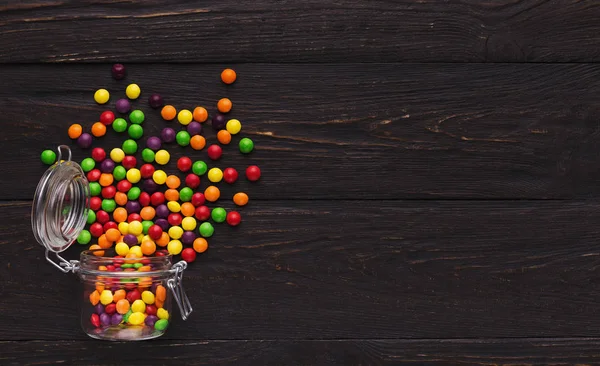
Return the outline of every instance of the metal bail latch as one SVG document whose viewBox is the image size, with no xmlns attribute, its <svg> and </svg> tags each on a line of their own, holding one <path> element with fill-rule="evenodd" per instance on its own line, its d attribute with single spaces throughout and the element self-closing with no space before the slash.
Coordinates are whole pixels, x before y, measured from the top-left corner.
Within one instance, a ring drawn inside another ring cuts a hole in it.
<svg viewBox="0 0 600 366">
<path fill-rule="evenodd" d="M 174 271 L 174 278 L 170 278 L 167 282 L 168 287 L 170 288 L 179 307 L 182 319 L 186 321 L 192 310 L 191 304 L 183 288 L 182 280 L 184 271 L 187 267 L 187 263 L 183 260 L 173 265 L 171 271 Z"/>
<path fill-rule="evenodd" d="M 50 250 L 46 248 L 45 253 L 45 259 L 57 268 L 64 273 L 72 272 L 74 273 L 79 270 L 79 261 L 75 260 L 68 261 L 55 252 L 51 252 L 58 258 L 58 263 L 53 260 L 50 256 Z"/>
</svg>

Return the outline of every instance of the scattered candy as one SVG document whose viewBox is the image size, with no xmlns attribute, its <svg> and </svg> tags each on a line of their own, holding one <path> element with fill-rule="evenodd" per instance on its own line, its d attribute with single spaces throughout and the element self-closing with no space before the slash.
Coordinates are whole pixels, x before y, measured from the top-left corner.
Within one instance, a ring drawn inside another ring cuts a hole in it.
<svg viewBox="0 0 600 366">
<path fill-rule="evenodd" d="M 236 119 L 232 119 L 228 121 L 226 125 L 226 129 L 231 135 L 235 135 L 239 133 L 241 130 L 241 126 L 242 128 L 240 121 Z"/>
<path fill-rule="evenodd" d="M 128 125 L 125 119 L 121 118 L 118 118 L 114 120 L 112 124 L 113 128 L 114 131 L 120 133 L 126 131 Z"/>
<path fill-rule="evenodd" d="M 98 89 L 94 94 L 94 100 L 99 104 L 103 104 L 107 103 L 110 97 L 108 90 L 104 89 Z"/>
<path fill-rule="evenodd" d="M 47 165 L 51 165 L 55 163 L 57 158 L 56 154 L 54 151 L 50 150 L 44 150 L 41 155 L 41 162 Z"/>
<path fill-rule="evenodd" d="M 76 139 L 80 137 L 82 133 L 83 130 L 81 125 L 79 124 L 73 124 L 69 127 L 68 131 L 68 134 L 71 139 Z"/>
<path fill-rule="evenodd" d="M 221 74 L 221 80 L 226 84 L 230 84 L 234 83 L 237 77 L 236 72 L 233 70 L 228 68 L 228 69 L 223 70 Z"/>
<path fill-rule="evenodd" d="M 116 101 L 115 107 L 118 112 L 124 114 L 129 112 L 131 108 L 131 104 L 130 104 L 129 100 L 123 98 Z"/>
<path fill-rule="evenodd" d="M 248 138 L 242 138 L 239 143 L 239 148 L 242 153 L 246 154 L 250 153 L 253 149 L 254 148 L 254 144 L 252 140 Z"/>
<path fill-rule="evenodd" d="M 217 106 L 219 112 L 224 113 L 229 113 L 232 108 L 232 102 L 227 98 L 223 98 L 218 101 Z"/>
<path fill-rule="evenodd" d="M 77 142 L 78 146 L 84 149 L 91 147 L 93 139 L 91 135 L 87 133 L 82 133 L 77 140 Z"/>
<path fill-rule="evenodd" d="M 242 192 L 238 192 L 240 193 L 236 193 L 233 198 L 234 203 L 238 206 L 245 206 L 248 202 L 249 199 L 247 194 L 246 194 Z"/>
<path fill-rule="evenodd" d="M 255 165 L 253 165 L 246 168 L 246 176 L 249 181 L 256 181 L 260 179 L 261 175 L 261 171 L 259 167 Z"/>
<path fill-rule="evenodd" d="M 168 121 L 170 121 L 174 119 L 176 117 L 177 113 L 176 109 L 171 105 L 167 105 L 162 108 L 161 113 L 162 118 Z"/>
<path fill-rule="evenodd" d="M 106 133 L 106 125 L 101 122 L 97 122 L 93 124 L 91 130 L 93 136 L 97 137 L 101 137 L 105 135 Z"/>
<path fill-rule="evenodd" d="M 163 106 L 164 104 L 163 98 L 158 94 L 151 94 L 148 100 L 149 104 L 153 109 L 157 109 Z"/>
<path fill-rule="evenodd" d="M 141 91 L 138 85 L 136 84 L 132 84 L 128 85 L 125 92 L 128 98 L 133 100 L 138 98 L 141 92 Z"/>
<path fill-rule="evenodd" d="M 120 64 L 114 64 L 111 71 L 114 79 L 119 80 L 123 79 L 126 75 L 126 71 L 124 65 Z"/>
</svg>

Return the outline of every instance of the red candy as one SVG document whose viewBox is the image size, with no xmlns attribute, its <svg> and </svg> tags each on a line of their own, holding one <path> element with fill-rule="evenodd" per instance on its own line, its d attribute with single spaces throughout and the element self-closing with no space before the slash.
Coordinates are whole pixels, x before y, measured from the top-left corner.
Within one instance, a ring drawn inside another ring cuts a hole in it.
<svg viewBox="0 0 600 366">
<path fill-rule="evenodd" d="M 234 211 L 231 211 L 227 214 L 226 219 L 227 223 L 232 226 L 236 226 L 240 224 L 241 220 L 241 216 L 238 212 Z"/>
<path fill-rule="evenodd" d="M 194 262 L 196 258 L 196 253 L 194 249 L 190 248 L 185 248 L 181 253 L 181 258 L 188 263 Z"/>
<path fill-rule="evenodd" d="M 191 200 L 192 205 L 196 207 L 203 205 L 205 202 L 205 198 L 203 193 L 197 192 L 193 194 Z"/>
<path fill-rule="evenodd" d="M 101 198 L 97 197 L 93 197 L 91 198 L 90 199 L 90 209 L 92 209 L 94 211 L 100 210 L 102 201 Z"/>
<path fill-rule="evenodd" d="M 117 229 L 118 229 L 118 225 L 113 221 L 107 221 L 103 226 L 103 228 L 104 232 L 105 232 L 112 228 Z"/>
<path fill-rule="evenodd" d="M 142 207 L 149 206 L 151 202 L 151 199 L 149 193 L 145 192 L 142 192 L 139 197 L 138 200 L 139 203 Z"/>
<path fill-rule="evenodd" d="M 91 153 L 92 159 L 96 161 L 97 162 L 101 162 L 106 158 L 106 154 L 105 150 L 99 147 L 97 147 L 93 149 Z"/>
<path fill-rule="evenodd" d="M 154 240 L 156 240 L 160 239 L 163 233 L 163 232 L 162 228 L 158 225 L 153 225 L 149 227 L 148 232 L 148 236 Z"/>
<path fill-rule="evenodd" d="M 165 202 L 165 198 L 163 193 L 161 192 L 156 192 L 152 194 L 150 198 L 151 202 L 152 205 L 156 207 L 164 203 Z"/>
<path fill-rule="evenodd" d="M 168 251 L 166 250 L 158 250 L 155 252 L 155 256 L 159 256 L 160 257 L 169 255 Z"/>
<path fill-rule="evenodd" d="M 102 113 L 100 117 L 100 122 L 101 122 L 105 125 L 111 125 L 115 118 L 115 116 L 113 112 L 111 111 L 106 111 Z"/>
<path fill-rule="evenodd" d="M 146 314 L 149 315 L 156 315 L 157 309 L 158 308 L 154 305 L 146 305 Z"/>
<path fill-rule="evenodd" d="M 106 211 L 100 210 L 96 212 L 96 221 L 101 224 L 104 224 L 110 220 L 110 216 L 109 215 Z"/>
<path fill-rule="evenodd" d="M 207 148 L 207 153 L 210 159 L 215 160 L 219 160 L 222 155 L 222 150 L 220 146 L 215 144 L 212 145 Z"/>
<path fill-rule="evenodd" d="M 170 225 L 174 226 L 178 226 L 181 224 L 182 220 L 182 215 L 178 213 L 171 213 L 170 215 L 169 213 L 167 220 Z"/>
<path fill-rule="evenodd" d="M 90 171 L 89 171 L 87 175 L 87 177 L 88 181 L 93 182 L 95 182 L 99 180 L 102 173 L 101 172 L 99 169 L 94 169 Z"/>
<path fill-rule="evenodd" d="M 129 191 L 131 189 L 132 185 L 129 181 L 125 180 L 121 180 L 117 185 L 117 190 L 124 193 Z"/>
<path fill-rule="evenodd" d="M 246 175 L 247 179 L 251 181 L 255 181 L 259 180 L 260 176 L 261 176 L 261 172 L 258 166 L 254 165 L 247 167 L 246 171 Z"/>
<path fill-rule="evenodd" d="M 128 222 L 137 221 L 143 221 L 140 215 L 136 213 L 133 213 L 129 215 L 127 220 Z"/>
<path fill-rule="evenodd" d="M 177 164 L 177 168 L 182 172 L 186 172 L 190 170 L 192 166 L 192 162 L 190 158 L 186 157 L 181 157 L 180 159 L 179 157 Z"/>
<path fill-rule="evenodd" d="M 208 219 L 210 216 L 210 209 L 206 206 L 203 205 L 196 208 L 195 213 L 195 217 L 199 220 L 203 221 Z"/>
<path fill-rule="evenodd" d="M 102 224 L 101 224 L 97 222 L 91 225 L 89 230 L 92 236 L 95 237 L 100 237 L 104 232 Z"/>
<path fill-rule="evenodd" d="M 231 167 L 227 168 L 223 171 L 223 180 L 228 183 L 231 184 L 235 182 L 238 178 L 238 172 L 233 168 L 229 168 Z"/>
<path fill-rule="evenodd" d="M 97 328 L 99 328 L 101 325 L 100 319 L 99 315 L 94 313 L 94 314 L 91 315 L 90 320 L 91 324 Z"/>
<path fill-rule="evenodd" d="M 107 265 L 106 268 L 107 266 L 107 271 L 114 271 L 116 267 L 113 265 Z"/>
<path fill-rule="evenodd" d="M 116 310 L 116 304 L 112 303 L 109 303 L 105 308 L 105 313 L 112 315 Z"/>
<path fill-rule="evenodd" d="M 155 171 L 155 169 L 153 165 L 151 164 L 145 164 L 140 167 L 140 171 L 141 177 L 147 179 L 152 178 L 153 174 Z"/>
<path fill-rule="evenodd" d="M 186 177 L 185 182 L 187 186 L 193 189 L 195 189 L 199 187 L 201 182 L 200 177 L 194 174 L 188 174 Z"/>
<path fill-rule="evenodd" d="M 131 169 L 136 167 L 137 163 L 137 161 L 135 157 L 133 156 L 125 156 L 122 161 L 121 163 L 124 168 L 127 169 Z"/>
<path fill-rule="evenodd" d="M 116 188 L 113 186 L 105 186 L 107 187 L 103 187 L 101 191 L 101 194 L 103 198 L 110 199 L 114 198 L 114 197 L 116 193 Z"/>
<path fill-rule="evenodd" d="M 141 299 L 141 295 L 139 291 L 140 290 L 134 289 L 126 294 L 126 299 L 131 303 L 132 303 L 136 300 Z"/>
</svg>

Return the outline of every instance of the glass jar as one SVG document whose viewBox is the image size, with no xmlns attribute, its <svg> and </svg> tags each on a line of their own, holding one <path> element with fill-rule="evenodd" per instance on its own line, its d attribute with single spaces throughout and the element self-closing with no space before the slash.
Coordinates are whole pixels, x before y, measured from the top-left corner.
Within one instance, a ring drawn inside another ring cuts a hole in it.
<svg viewBox="0 0 600 366">
<path fill-rule="evenodd" d="M 78 275 L 83 285 L 83 291 L 81 311 L 81 322 L 84 332 L 93 338 L 108 340 L 142 340 L 155 338 L 164 334 L 169 325 L 172 315 L 172 298 L 178 305 L 182 317 L 185 321 L 192 310 L 191 306 L 182 286 L 182 275 L 188 264 L 183 260 L 173 264 L 171 255 L 140 258 L 114 258 L 116 253 L 111 249 L 81 252 L 79 261 L 74 260 L 68 261 L 58 254 L 72 245 L 85 226 L 88 215 L 90 194 L 89 184 L 80 166 L 71 159 L 71 150 L 66 146 L 61 144 L 58 148 L 58 161 L 47 170 L 39 182 L 35 193 L 31 216 L 33 233 L 36 239 L 45 249 L 45 256 L 48 262 L 64 273 L 72 272 Z M 64 151 L 67 155 L 67 160 L 62 160 Z"/>
</svg>

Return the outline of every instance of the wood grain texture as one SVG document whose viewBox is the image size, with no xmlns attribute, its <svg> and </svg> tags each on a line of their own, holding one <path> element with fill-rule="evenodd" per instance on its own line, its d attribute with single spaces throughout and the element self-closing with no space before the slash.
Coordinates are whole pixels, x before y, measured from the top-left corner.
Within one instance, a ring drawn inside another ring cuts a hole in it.
<svg viewBox="0 0 600 366">
<path fill-rule="evenodd" d="M 597 338 L 553 339 L 523 339 L 442 340 L 282 340 L 242 341 L 207 340 L 179 341 L 171 342 L 159 341 L 132 343 L 81 341 L 60 341 L 0 342 L 0 359 L 3 365 L 54 365 L 60 363 L 95 365 L 145 365 L 150 362 L 154 365 L 240 365 L 393 365 L 397 364 L 420 365 L 542 365 L 597 364 L 600 357 L 598 350 L 600 342 Z"/>
<path fill-rule="evenodd" d="M 177 315 L 166 339 L 279 339 L 432 338 L 513 337 L 596 337 L 600 335 L 600 323 L 595 316 L 600 295 L 597 284 L 600 207 L 597 203 L 525 201 L 504 202 L 416 201 L 256 201 L 241 211 L 245 221 L 236 230 L 218 225 L 209 249 L 186 271 L 184 285 L 196 312 L 185 323 Z M 61 274 L 43 259 L 43 250 L 34 240 L 29 228 L 29 202 L 3 204 L 0 209 L 3 236 L 0 240 L 0 254 L 6 259 L 0 269 L 0 294 L 0 340 L 81 340 L 87 337 L 80 331 L 78 306 L 81 297 L 75 276 Z M 66 256 L 75 259 L 77 247 Z"/>
<path fill-rule="evenodd" d="M 0 91 L 2 159 L 0 163 L 5 179 L 0 180 L 0 199 L 30 199 L 44 167 L 38 160 L 41 150 L 70 142 L 65 131 L 71 123 L 81 123 L 88 129 L 105 108 L 113 108 L 128 82 L 138 82 L 144 94 L 134 105 L 147 111 L 146 137 L 175 122 L 163 122 L 158 112 L 148 108 L 146 97 L 156 91 L 180 109 L 204 105 L 214 114 L 217 99 L 228 95 L 235 106 L 230 114 L 244 123 L 242 135 L 254 138 L 257 147 L 255 153 L 245 157 L 236 152 L 238 137 L 226 149 L 219 167 L 232 166 L 241 170 L 253 162 L 263 168 L 264 178 L 259 184 L 249 185 L 241 180 L 234 189 L 248 190 L 255 199 L 340 199 L 537 198 L 567 198 L 597 196 L 600 172 L 597 168 L 600 106 L 596 98 L 600 91 L 600 66 L 592 65 L 457 64 L 433 65 L 396 64 L 308 65 L 238 65 L 239 81 L 230 88 L 219 82 L 220 65 L 182 65 L 128 64 L 130 75 L 127 81 L 117 82 L 110 78 L 110 65 L 7 65 L 0 69 Z M 108 87 L 113 93 L 109 107 L 96 105 L 91 97 L 98 87 Z M 120 145 L 124 137 L 109 131 L 109 135 L 97 143 L 109 149 Z M 175 158 L 185 152 L 195 159 L 206 159 L 206 153 L 171 148 Z M 205 136 L 213 143 L 216 139 L 212 128 L 207 126 Z M 74 148 L 75 158 L 81 159 L 90 153 Z"/>
<path fill-rule="evenodd" d="M 432 0 L 422 1 L 405 1 L 315 0 L 293 1 L 260 0 L 242 5 L 235 1 L 172 1 L 167 5 L 161 1 L 72 1 L 54 2 L 29 1 L 24 3 L 5 1 L 0 5 L 0 62 L 154 61 L 195 62 L 495 62 L 597 62 L 600 58 L 599 6 L 595 2 L 570 0 L 560 1 L 529 0 L 484 2 L 471 0 L 458 2 Z"/>
</svg>

